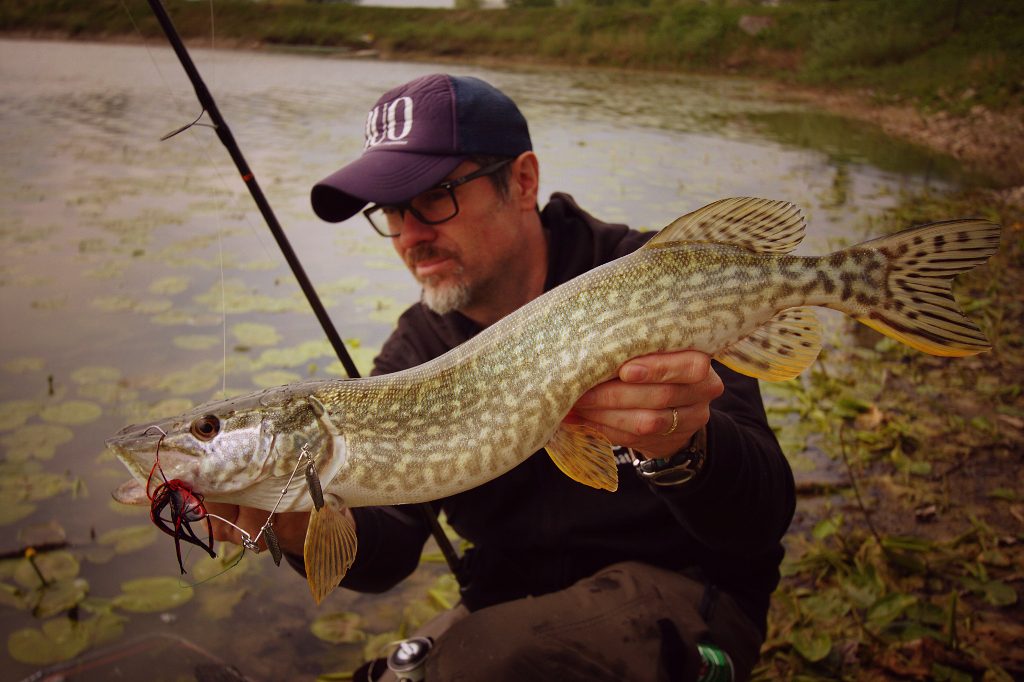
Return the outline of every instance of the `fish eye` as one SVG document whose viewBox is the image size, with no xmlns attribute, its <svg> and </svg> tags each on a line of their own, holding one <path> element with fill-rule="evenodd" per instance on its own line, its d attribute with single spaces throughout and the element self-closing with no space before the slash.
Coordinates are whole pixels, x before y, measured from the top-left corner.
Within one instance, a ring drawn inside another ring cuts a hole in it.
<svg viewBox="0 0 1024 682">
<path fill-rule="evenodd" d="M 190 428 L 190 432 L 193 436 L 202 441 L 210 441 L 219 433 L 220 427 L 220 421 L 215 415 L 205 415 L 193 421 Z"/>
</svg>

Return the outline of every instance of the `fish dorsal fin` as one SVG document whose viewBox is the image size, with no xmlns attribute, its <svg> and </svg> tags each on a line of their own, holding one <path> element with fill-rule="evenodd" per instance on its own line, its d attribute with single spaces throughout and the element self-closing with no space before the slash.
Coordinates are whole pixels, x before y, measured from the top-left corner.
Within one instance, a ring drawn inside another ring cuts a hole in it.
<svg viewBox="0 0 1024 682">
<path fill-rule="evenodd" d="M 569 425 L 562 423 L 545 447 L 552 460 L 561 471 L 577 482 L 596 488 L 614 492 L 618 486 L 618 472 L 612 445 L 603 434 L 587 426 Z"/>
<path fill-rule="evenodd" d="M 344 506 L 335 495 L 327 495 L 325 505 L 319 510 L 311 510 L 304 547 L 304 561 L 307 578 L 315 603 L 319 604 L 340 582 L 354 561 L 357 549 L 356 529 L 352 520 L 345 512 Z"/>
<path fill-rule="evenodd" d="M 743 197 L 720 200 L 683 216 L 666 226 L 648 243 L 647 247 L 663 246 L 675 242 L 694 242 L 727 244 L 756 252 L 782 254 L 792 252 L 804 238 L 805 220 L 799 207 L 792 203 L 783 201 Z"/>
<path fill-rule="evenodd" d="M 723 364 L 740 373 L 768 381 L 781 381 L 796 377 L 813 363 L 821 349 L 820 326 L 813 312 L 808 308 L 791 308 L 781 312 L 747 336 L 728 346 L 714 357 Z"/>
</svg>

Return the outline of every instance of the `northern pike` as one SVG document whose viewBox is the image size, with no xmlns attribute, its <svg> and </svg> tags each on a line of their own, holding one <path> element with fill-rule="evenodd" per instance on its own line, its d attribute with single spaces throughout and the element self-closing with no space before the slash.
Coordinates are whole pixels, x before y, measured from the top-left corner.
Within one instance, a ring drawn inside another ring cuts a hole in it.
<svg viewBox="0 0 1024 682">
<path fill-rule="evenodd" d="M 497 478 L 543 447 L 564 474 L 581 483 L 613 492 L 618 486 L 612 445 L 598 432 L 561 422 L 582 393 L 613 375 L 626 360 L 649 353 L 689 349 L 701 350 L 738 372 L 764 380 L 789 380 L 810 366 L 821 348 L 819 325 L 809 306 L 832 307 L 915 349 L 942 356 L 967 356 L 990 349 L 984 333 L 959 310 L 951 291 L 952 278 L 985 262 L 999 248 L 1000 226 L 980 218 L 951 220 L 917 227 L 821 256 L 792 256 L 805 233 L 805 221 L 798 207 L 788 202 L 748 198 L 720 200 L 674 221 L 636 252 L 589 271 L 531 301 L 456 348 L 425 364 L 392 374 L 358 379 L 305 381 L 208 404 L 158 423 L 128 426 L 107 442 L 140 484 L 150 475 L 158 447 L 162 470 L 213 500 L 270 510 L 280 500 L 279 511 L 311 510 L 312 502 L 303 485 L 294 485 L 280 498 L 304 451 L 313 457 L 327 504 L 311 513 L 304 553 L 310 587 L 317 603 L 342 579 L 356 553 L 355 531 L 343 507 L 416 503 L 447 497 Z"/>
</svg>

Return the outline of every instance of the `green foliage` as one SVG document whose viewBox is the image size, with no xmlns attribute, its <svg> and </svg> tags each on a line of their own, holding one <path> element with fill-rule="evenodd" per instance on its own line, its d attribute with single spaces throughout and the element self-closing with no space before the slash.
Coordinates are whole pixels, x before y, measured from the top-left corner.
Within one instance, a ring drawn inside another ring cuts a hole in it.
<svg viewBox="0 0 1024 682">
<path fill-rule="evenodd" d="M 962 111 L 980 103 L 994 109 L 1024 104 L 1024 4 L 994 0 L 866 0 L 855 2 L 809 0 L 770 7 L 754 2 L 701 2 L 686 0 L 509 0 L 507 9 L 479 11 L 480 0 L 459 0 L 455 10 L 365 7 L 344 3 L 312 3 L 281 0 L 260 3 L 257 11 L 249 0 L 220 0 L 214 5 L 218 38 L 352 51 L 373 48 L 389 54 L 480 55 L 539 58 L 569 63 L 673 69 L 734 70 L 815 84 L 872 88 L 879 99 L 914 99 L 927 105 Z M 42 0 L 30 3 L 0 0 L 0 30 L 62 32 L 70 36 L 127 35 L 161 36 L 144 0 Z M 209 7 L 201 3 L 173 0 L 165 3 L 183 36 L 200 40 L 209 36 Z M 752 35 L 741 28 L 741 19 L 752 16 L 767 18 L 769 24 Z"/>
</svg>

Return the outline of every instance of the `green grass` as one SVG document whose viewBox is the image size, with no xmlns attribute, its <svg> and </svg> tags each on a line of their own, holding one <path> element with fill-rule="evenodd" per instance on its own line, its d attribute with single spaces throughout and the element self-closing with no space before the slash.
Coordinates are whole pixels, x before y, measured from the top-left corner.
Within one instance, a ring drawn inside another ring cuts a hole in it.
<svg viewBox="0 0 1024 682">
<path fill-rule="evenodd" d="M 532 6 L 543 2 L 518 3 L 512 10 L 474 10 L 400 9 L 279 0 L 257 3 L 240 0 L 218 0 L 213 6 L 218 39 L 354 50 L 370 46 L 389 56 L 455 56 L 671 70 L 740 73 L 810 85 L 870 90 L 880 101 L 913 101 L 923 106 L 965 111 L 978 104 L 1001 110 L 1024 104 L 1024 3 L 1001 0 L 861 0 L 855 1 L 795 0 L 776 8 L 739 0 L 707 3 L 690 0 L 572 0 L 562 6 Z M 0 0 L 0 31 L 95 38 L 163 38 L 148 5 L 144 0 Z M 165 3 L 182 35 L 196 40 L 209 36 L 210 4 L 169 0 Z M 753 37 L 739 28 L 743 15 L 768 16 L 774 24 Z"/>
</svg>

